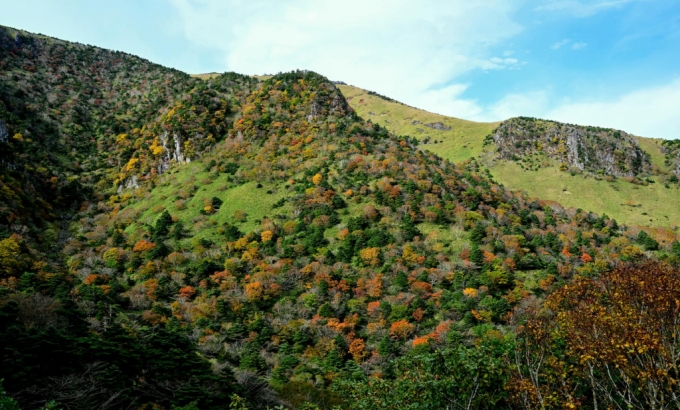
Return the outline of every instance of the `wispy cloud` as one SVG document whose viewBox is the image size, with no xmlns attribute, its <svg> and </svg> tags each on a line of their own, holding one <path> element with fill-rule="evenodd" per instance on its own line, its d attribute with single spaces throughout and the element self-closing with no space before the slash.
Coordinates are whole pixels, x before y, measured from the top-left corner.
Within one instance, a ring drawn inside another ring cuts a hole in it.
<svg viewBox="0 0 680 410">
<path fill-rule="evenodd" d="M 522 59 L 533 56 L 531 48 L 513 41 L 525 29 L 517 20 L 523 2 L 519 0 L 488 0 L 484 2 L 424 0 L 417 8 L 409 0 L 348 0 L 343 3 L 306 0 L 275 1 L 223 0 L 171 0 L 182 21 L 180 26 L 189 42 L 221 51 L 226 69 L 244 73 L 272 73 L 297 69 L 311 69 L 331 78 L 372 90 L 426 110 L 463 118 L 494 121 L 518 115 L 528 115 L 578 123 L 616 127 L 647 136 L 670 138 L 680 136 L 676 107 L 680 105 L 680 80 L 667 86 L 628 92 L 613 100 L 596 100 L 592 94 L 579 96 L 577 102 L 561 102 L 549 86 L 538 84 L 531 91 L 510 93 L 499 99 L 488 98 L 484 101 L 469 97 L 475 82 L 494 71 L 519 69 L 528 63 Z M 639 0 L 584 1 L 554 0 L 537 8 L 546 11 L 553 10 L 568 18 L 588 15 Z M 587 43 L 571 38 L 562 39 L 549 46 L 553 50 L 578 50 L 588 47 Z M 542 39 L 532 42 L 533 47 L 541 47 Z M 514 55 L 516 46 L 522 57 Z"/>
<path fill-rule="evenodd" d="M 483 116 L 479 117 L 480 120 L 491 121 L 495 121 L 518 116 L 527 116 L 525 115 L 539 116 L 545 109 L 549 102 L 549 94 L 548 90 L 540 90 L 523 93 L 515 93 L 507 95 L 485 109 Z"/>
<path fill-rule="evenodd" d="M 488 60 L 493 65 L 489 68 L 500 69 L 507 68 L 511 68 L 516 66 L 520 63 L 518 59 L 514 58 L 505 58 L 493 57 Z"/>
<path fill-rule="evenodd" d="M 566 12 L 578 17 L 588 17 L 598 13 L 609 9 L 621 7 L 629 3 L 649 0 L 590 0 L 586 1 L 568 0 L 549 0 L 534 9 L 537 11 L 555 11 Z"/>
<path fill-rule="evenodd" d="M 611 100 L 574 102 L 566 103 L 544 113 L 544 117 L 566 122 L 617 128 L 642 136 L 648 137 L 672 139 L 680 138 L 680 125 L 677 108 L 680 104 L 680 77 L 669 83 L 641 89 L 629 92 Z"/>
<path fill-rule="evenodd" d="M 571 49 L 575 50 L 579 50 L 585 48 L 588 44 L 584 42 L 578 42 L 572 43 L 572 39 L 564 39 L 560 41 L 555 43 L 550 46 L 550 49 L 555 50 L 557 50 L 570 44 L 571 42 Z"/>
<path fill-rule="evenodd" d="M 550 46 L 550 49 L 556 50 L 561 48 L 566 45 L 570 43 L 572 41 L 569 39 L 565 39 L 558 42 L 557 42 Z"/>
<path fill-rule="evenodd" d="M 521 115 L 550 119 L 570 123 L 614 128 L 621 129 L 639 136 L 669 139 L 680 139 L 680 123 L 678 119 L 677 108 L 680 104 L 680 76 L 674 80 L 667 83 L 626 92 L 614 98 L 602 99 L 585 97 L 579 101 L 560 101 L 556 99 L 553 91 L 549 88 L 507 95 L 495 103 L 485 107 L 475 118 L 479 120 L 493 121 Z"/>
</svg>

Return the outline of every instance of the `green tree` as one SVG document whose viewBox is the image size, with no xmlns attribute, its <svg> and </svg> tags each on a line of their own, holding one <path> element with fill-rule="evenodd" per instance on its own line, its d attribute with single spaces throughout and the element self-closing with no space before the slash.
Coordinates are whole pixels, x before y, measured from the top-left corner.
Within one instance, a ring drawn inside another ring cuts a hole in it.
<svg viewBox="0 0 680 410">
<path fill-rule="evenodd" d="M 334 316 L 334 311 L 331 305 L 327 302 L 323 304 L 319 308 L 318 312 L 319 316 L 320 316 L 324 318 L 329 318 Z"/>
</svg>

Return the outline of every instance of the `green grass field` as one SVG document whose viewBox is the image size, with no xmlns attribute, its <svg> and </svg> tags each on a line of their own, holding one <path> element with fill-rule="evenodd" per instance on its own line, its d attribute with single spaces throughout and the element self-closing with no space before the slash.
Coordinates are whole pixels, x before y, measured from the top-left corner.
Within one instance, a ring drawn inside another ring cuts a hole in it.
<svg viewBox="0 0 680 410">
<path fill-rule="evenodd" d="M 510 188 L 524 190 L 529 196 L 556 201 L 566 207 L 582 208 L 600 214 L 605 213 L 619 222 L 629 225 L 652 226 L 672 226 L 680 224 L 680 189 L 676 186 L 666 189 L 662 183 L 656 183 L 645 186 L 636 185 L 620 179 L 610 182 L 559 171 L 557 167 L 552 166 L 533 171 L 525 171 L 513 162 L 502 161 L 495 164 L 490 170 L 495 180 Z"/>
<path fill-rule="evenodd" d="M 205 80 L 217 77 L 221 75 L 222 74 L 218 73 L 212 72 L 212 73 L 192 74 L 191 73 L 191 77 L 194 77 L 199 78 L 203 80 Z"/>
<path fill-rule="evenodd" d="M 650 154 L 650 159 L 653 165 L 657 165 L 661 169 L 667 169 L 664 163 L 665 157 L 661 150 L 662 139 L 656 139 L 637 137 L 638 142 L 640 147 L 645 151 Z"/>
</svg>

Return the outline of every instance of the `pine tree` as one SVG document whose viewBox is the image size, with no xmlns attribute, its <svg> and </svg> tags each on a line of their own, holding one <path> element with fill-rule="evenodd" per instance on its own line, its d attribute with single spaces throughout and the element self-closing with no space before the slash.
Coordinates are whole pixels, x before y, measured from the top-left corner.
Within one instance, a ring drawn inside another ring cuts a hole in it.
<svg viewBox="0 0 680 410">
<path fill-rule="evenodd" d="M 331 249 L 327 250 L 324 256 L 325 258 L 325 263 L 328 265 L 332 265 L 336 262 L 336 258 L 332 251 L 330 250 Z"/>
<path fill-rule="evenodd" d="M 478 265 L 482 265 L 483 263 L 483 254 L 481 250 L 477 244 L 473 243 L 471 248 L 470 251 L 470 261 L 471 261 Z"/>
<path fill-rule="evenodd" d="M 172 224 L 172 218 L 168 211 L 164 210 L 163 212 L 156 221 L 153 234 L 154 236 L 163 237 L 169 233 L 169 229 Z"/>
<path fill-rule="evenodd" d="M 415 224 L 410 214 L 408 214 L 403 217 L 402 222 L 402 229 L 404 236 L 405 241 L 411 241 L 414 237 L 423 235 L 422 234 L 415 225 Z"/>
<path fill-rule="evenodd" d="M 402 290 L 408 287 L 408 279 L 405 273 L 401 271 L 399 272 L 398 272 L 396 277 L 394 283 L 397 286 Z"/>
<path fill-rule="evenodd" d="M 676 240 L 672 244 L 672 251 L 676 256 L 680 257 L 680 242 Z"/>
<path fill-rule="evenodd" d="M 477 244 L 477 245 L 481 244 L 483 239 L 485 236 L 485 228 L 482 224 L 478 222 L 471 231 L 470 234 L 470 240 L 473 244 Z"/>
<path fill-rule="evenodd" d="M 328 354 L 324 362 L 325 367 L 330 370 L 338 370 L 342 368 L 343 362 L 342 358 L 336 349 L 332 349 Z"/>
<path fill-rule="evenodd" d="M 319 309 L 318 312 L 319 316 L 326 318 L 329 318 L 334 316 L 334 312 L 330 304 L 326 302 L 326 303 L 322 304 Z"/>
<path fill-rule="evenodd" d="M 325 280 L 321 280 L 319 283 L 319 293 L 322 297 L 323 296 L 327 295 L 329 287 L 328 282 Z"/>
<path fill-rule="evenodd" d="M 343 378 L 358 381 L 366 381 L 366 376 L 361 368 L 354 360 L 350 359 L 345 364 L 343 372 Z"/>
</svg>

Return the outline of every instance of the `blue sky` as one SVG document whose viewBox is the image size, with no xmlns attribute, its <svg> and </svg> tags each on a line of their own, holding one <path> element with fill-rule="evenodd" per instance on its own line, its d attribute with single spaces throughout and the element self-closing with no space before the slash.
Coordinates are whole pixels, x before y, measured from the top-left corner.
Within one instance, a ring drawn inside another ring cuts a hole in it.
<svg viewBox="0 0 680 410">
<path fill-rule="evenodd" d="M 190 73 L 233 71 L 250 74 L 274 73 L 299 68 L 313 69 L 331 78 L 369 89 L 430 111 L 468 119 L 494 121 L 518 115 L 534 116 L 576 123 L 614 127 L 647 137 L 680 138 L 680 2 L 671 0 L 347 0 L 343 1 L 307 0 L 119 0 L 115 1 L 71 0 L 0 0 L 0 24 L 74 41 L 125 51 Z"/>
</svg>

